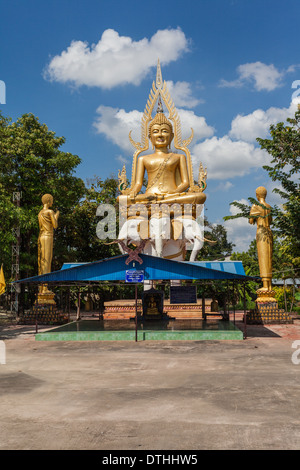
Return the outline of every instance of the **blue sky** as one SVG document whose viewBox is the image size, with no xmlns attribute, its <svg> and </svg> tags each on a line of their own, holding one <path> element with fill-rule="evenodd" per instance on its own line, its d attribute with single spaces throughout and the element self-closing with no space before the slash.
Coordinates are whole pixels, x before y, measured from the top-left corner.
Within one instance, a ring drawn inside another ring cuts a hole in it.
<svg viewBox="0 0 300 470">
<path fill-rule="evenodd" d="M 268 157 L 256 144 L 255 137 L 267 137 L 269 125 L 283 120 L 294 113 L 295 105 L 292 101 L 293 83 L 300 79 L 299 32 L 300 5 L 298 0 L 217 0 L 153 1 L 51 0 L 11 0 L 1 3 L 1 22 L 0 79 L 6 83 L 6 103 L 1 105 L 2 113 L 16 119 L 24 113 L 32 112 L 57 135 L 66 137 L 65 150 L 81 156 L 82 162 L 76 174 L 86 180 L 98 175 L 102 178 L 117 174 L 124 164 L 130 176 L 133 151 L 128 139 L 128 131 L 133 128 L 133 136 L 139 139 L 139 124 L 156 72 L 157 57 L 161 60 L 162 73 L 180 115 L 184 137 L 189 137 L 190 127 L 194 128 L 195 136 L 190 148 L 197 173 L 200 160 L 208 170 L 206 210 L 207 217 L 211 222 L 223 223 L 222 217 L 230 213 L 230 202 L 254 197 L 256 186 L 265 185 L 268 190 L 268 203 L 279 203 L 272 193 L 273 184 L 260 166 L 268 162 Z M 238 250 L 245 249 L 255 236 L 255 229 L 244 220 L 226 223 L 229 239 L 235 243 Z"/>
</svg>

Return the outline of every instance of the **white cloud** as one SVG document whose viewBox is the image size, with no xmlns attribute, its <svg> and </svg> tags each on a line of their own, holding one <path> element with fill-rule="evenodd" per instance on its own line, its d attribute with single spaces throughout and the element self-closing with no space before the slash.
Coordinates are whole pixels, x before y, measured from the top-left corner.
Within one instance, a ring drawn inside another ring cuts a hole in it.
<svg viewBox="0 0 300 470">
<path fill-rule="evenodd" d="M 295 103 L 291 103 L 290 108 L 278 108 L 272 107 L 266 110 L 258 109 L 247 115 L 238 115 L 233 119 L 229 136 L 233 138 L 244 140 L 248 142 L 255 142 L 257 137 L 266 138 L 269 134 L 269 129 L 271 124 L 275 124 L 279 122 L 285 122 L 288 117 L 292 117 L 295 113 L 297 107 Z"/>
<path fill-rule="evenodd" d="M 87 85 L 110 89 L 116 86 L 127 84 L 139 85 L 152 67 L 156 66 L 159 57 L 161 64 L 167 64 L 178 59 L 181 54 L 189 50 L 189 42 L 181 29 L 172 29 L 158 30 L 150 39 L 144 38 L 138 41 L 126 36 L 120 36 L 117 31 L 110 29 L 104 31 L 98 43 L 90 45 L 86 42 L 78 40 L 73 40 L 68 48 L 52 58 L 45 71 L 44 77 L 52 81 L 71 84 L 77 86 Z"/>
<path fill-rule="evenodd" d="M 252 144 L 241 140 L 237 141 L 233 141 L 227 136 L 219 138 L 215 136 L 195 145 L 192 150 L 192 155 L 193 163 L 198 167 L 200 160 L 206 168 L 207 166 L 208 178 L 213 179 L 230 179 L 239 176 L 243 176 L 248 173 L 252 169 L 257 168 L 270 162 L 267 152 L 256 147 Z"/>
<path fill-rule="evenodd" d="M 282 84 L 282 80 L 285 74 L 291 71 L 290 68 L 285 71 L 280 71 L 272 64 L 268 65 L 258 61 L 253 63 L 248 63 L 237 66 L 238 79 L 231 81 L 229 81 L 222 79 L 220 83 L 220 87 L 242 87 L 248 83 L 252 83 L 257 91 L 271 91 L 281 86 Z"/>
<path fill-rule="evenodd" d="M 232 183 L 229 181 L 223 182 L 223 181 L 219 183 L 219 185 L 215 188 L 210 190 L 214 192 L 219 191 L 223 191 L 221 192 L 227 191 L 233 187 L 233 183 Z"/>
<path fill-rule="evenodd" d="M 179 81 L 175 83 L 172 81 L 166 81 L 168 89 L 176 107 L 181 107 L 181 106 L 189 108 L 193 108 L 199 104 L 205 102 L 201 99 L 193 97 L 190 83 L 183 81 Z"/>
<path fill-rule="evenodd" d="M 123 155 L 118 155 L 116 158 L 116 160 L 120 162 L 124 165 L 129 164 L 131 163 L 129 159 L 122 156 Z"/>
<path fill-rule="evenodd" d="M 211 136 L 214 134 L 214 128 L 208 125 L 204 117 L 196 115 L 192 110 L 177 109 L 179 117 L 180 117 L 182 133 L 182 138 L 184 139 L 188 138 L 191 134 L 191 128 L 194 132 L 194 137 L 191 145 L 194 145 L 198 141 Z"/>
<path fill-rule="evenodd" d="M 140 131 L 141 121 L 143 113 L 135 110 L 128 112 L 124 111 L 126 110 L 101 105 L 97 109 L 97 113 L 98 115 L 93 124 L 94 127 L 97 133 L 105 135 L 105 137 L 114 143 L 121 149 L 132 154 L 133 148 L 129 140 L 129 133 L 132 129 L 132 137 L 136 140 L 140 140 L 140 136 L 137 131 Z"/>
</svg>

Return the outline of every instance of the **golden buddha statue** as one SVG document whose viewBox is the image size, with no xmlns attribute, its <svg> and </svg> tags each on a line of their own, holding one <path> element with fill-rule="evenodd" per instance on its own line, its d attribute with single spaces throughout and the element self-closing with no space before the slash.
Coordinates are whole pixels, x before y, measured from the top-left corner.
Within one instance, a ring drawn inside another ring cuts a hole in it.
<svg viewBox="0 0 300 470">
<path fill-rule="evenodd" d="M 256 189 L 256 196 L 257 200 L 261 205 L 254 204 L 250 211 L 249 224 L 257 224 L 256 240 L 260 275 L 262 279 L 263 287 L 257 291 L 258 296 L 257 301 L 276 301 L 274 297 L 274 293 L 272 290 L 272 265 L 273 243 L 273 235 L 270 226 L 272 221 L 271 212 L 271 206 L 265 201 L 267 193 L 267 189 L 262 186 Z"/>
<path fill-rule="evenodd" d="M 159 313 L 159 311 L 157 307 L 157 303 L 154 298 L 154 296 L 151 296 L 148 303 L 147 310 L 147 315 L 158 315 Z"/>
<path fill-rule="evenodd" d="M 39 228 L 40 230 L 38 240 L 38 274 L 41 275 L 46 274 L 51 272 L 51 268 L 53 253 L 53 230 L 57 228 L 58 224 L 59 211 L 55 212 L 50 208 L 53 204 L 53 198 L 51 194 L 45 194 L 42 198 L 43 208 L 38 215 Z M 39 288 L 38 303 L 54 303 L 54 294 L 48 290 L 47 284 L 44 284 Z"/>
<path fill-rule="evenodd" d="M 171 153 L 169 149 L 174 136 L 172 124 L 166 117 L 163 112 L 158 112 L 149 125 L 149 138 L 156 151 L 151 154 L 140 156 L 138 160 L 135 183 L 128 196 L 128 204 L 143 203 L 150 203 L 160 202 L 166 204 L 203 204 L 207 196 L 202 192 L 186 192 L 189 187 L 189 181 L 186 156 L 182 154 Z M 138 194 L 142 187 L 145 174 L 147 172 L 148 179 L 148 183 L 145 194 Z"/>
<path fill-rule="evenodd" d="M 123 179 L 119 178 L 122 186 L 122 195 L 117 200 L 128 208 L 136 204 L 144 204 L 148 206 L 156 203 L 169 205 L 178 204 L 192 204 L 195 210 L 195 205 L 204 203 L 207 197 L 203 192 L 206 187 L 206 175 L 201 164 L 198 181 L 199 185 L 195 185 L 191 158 L 188 146 L 193 137 L 193 130 L 190 139 L 182 141 L 179 117 L 169 94 L 166 83 L 162 81 L 161 70 L 158 62 L 156 81 L 152 87 L 142 120 L 142 135 L 141 142 L 136 142 L 129 136 L 132 145 L 137 149 L 133 158 L 131 186 L 127 188 L 123 186 L 124 176 L 124 167 L 121 174 Z M 145 175 L 147 173 L 148 183 L 145 194 L 139 194 L 142 188 Z M 175 148 L 184 153 L 172 153 L 169 148 L 174 137 Z M 154 153 L 138 156 L 149 149 L 149 139 L 152 144 Z M 165 115 L 162 108 L 162 99 L 169 111 L 169 120 Z M 152 120 L 152 112 L 156 101 L 159 105 L 155 116 Z M 173 128 L 171 120 L 174 124 L 174 133 Z"/>
</svg>

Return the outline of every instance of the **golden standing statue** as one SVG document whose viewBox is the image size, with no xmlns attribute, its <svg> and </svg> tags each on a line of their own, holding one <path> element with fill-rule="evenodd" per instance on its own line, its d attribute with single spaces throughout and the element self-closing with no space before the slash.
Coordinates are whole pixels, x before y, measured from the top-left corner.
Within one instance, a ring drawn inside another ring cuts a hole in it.
<svg viewBox="0 0 300 470">
<path fill-rule="evenodd" d="M 58 224 L 59 211 L 55 212 L 51 209 L 50 209 L 53 204 L 53 197 L 49 193 L 42 196 L 43 209 L 38 213 L 39 228 L 40 230 L 38 240 L 38 274 L 41 275 L 46 274 L 51 272 L 51 268 L 53 253 L 53 231 L 57 228 Z M 38 303 L 47 303 L 54 304 L 54 295 L 48 288 L 46 284 L 44 284 L 39 288 Z"/>
<path fill-rule="evenodd" d="M 254 204 L 250 211 L 249 224 L 257 224 L 257 230 L 256 237 L 258 258 L 260 275 L 263 283 L 263 287 L 257 291 L 258 296 L 257 299 L 258 302 L 275 302 L 274 293 L 272 289 L 272 265 L 273 243 L 273 235 L 270 226 L 272 221 L 271 212 L 271 206 L 266 201 L 267 190 L 263 186 L 256 188 L 256 196 L 257 200 L 261 205 Z"/>
</svg>

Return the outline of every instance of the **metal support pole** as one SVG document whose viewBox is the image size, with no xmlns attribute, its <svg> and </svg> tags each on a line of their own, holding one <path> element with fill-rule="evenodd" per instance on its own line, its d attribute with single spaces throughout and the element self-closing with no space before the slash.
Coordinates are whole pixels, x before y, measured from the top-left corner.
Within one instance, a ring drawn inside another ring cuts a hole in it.
<svg viewBox="0 0 300 470">
<path fill-rule="evenodd" d="M 138 316 L 137 299 L 137 284 L 135 284 L 135 340 L 137 343 L 137 327 L 138 321 L 137 316 Z"/>
<path fill-rule="evenodd" d="M 247 337 L 247 330 L 246 313 L 246 285 L 244 281 L 244 339 L 248 338 Z"/>
<path fill-rule="evenodd" d="M 233 279 L 233 320 L 235 326 L 235 282 Z"/>
<path fill-rule="evenodd" d="M 224 310 L 224 318 L 225 320 L 229 320 L 230 313 L 229 310 L 230 301 L 229 290 L 229 282 L 227 279 L 226 284 L 226 300 Z"/>
<path fill-rule="evenodd" d="M 38 332 L 38 321 L 37 317 L 38 313 L 38 304 L 37 304 L 34 310 L 35 312 L 35 325 L 36 335 Z M 39 286 L 38 285 L 37 290 L 36 299 L 38 299 Z"/>
<path fill-rule="evenodd" d="M 203 289 L 202 298 L 202 317 L 205 322 L 206 320 L 205 305 L 205 292 Z"/>
<path fill-rule="evenodd" d="M 77 314 L 76 321 L 80 320 L 80 300 L 81 294 L 80 289 L 79 287 L 78 294 L 78 301 L 77 310 Z"/>
<path fill-rule="evenodd" d="M 70 322 L 70 287 L 68 287 L 68 322 Z"/>
<path fill-rule="evenodd" d="M 20 248 L 21 239 L 20 234 L 20 226 L 18 221 L 17 225 L 12 228 L 12 232 L 14 240 L 12 246 L 12 261 L 11 276 L 14 281 L 17 281 L 19 278 L 19 274 L 20 266 L 19 268 Z M 10 307 L 11 315 L 15 315 L 16 318 L 19 314 L 19 300 L 20 286 L 11 283 L 11 305 Z M 20 206 L 20 202 L 22 195 L 20 188 L 18 190 L 13 192 L 13 196 L 12 198 L 15 205 L 18 209 Z"/>
</svg>

